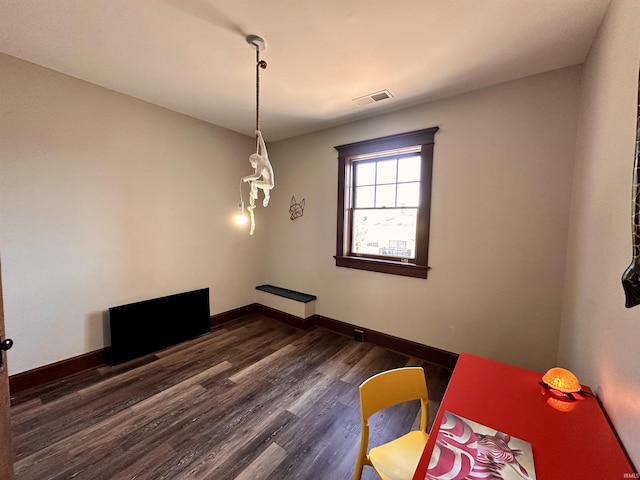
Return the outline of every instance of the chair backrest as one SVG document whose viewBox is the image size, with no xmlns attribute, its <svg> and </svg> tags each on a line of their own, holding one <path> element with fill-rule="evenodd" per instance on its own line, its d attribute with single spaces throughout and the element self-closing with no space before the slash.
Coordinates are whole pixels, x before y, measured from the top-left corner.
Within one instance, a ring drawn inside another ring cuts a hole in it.
<svg viewBox="0 0 640 480">
<path fill-rule="evenodd" d="M 421 400 L 421 422 L 420 429 L 426 432 L 428 413 L 428 395 L 424 371 L 422 367 L 404 367 L 379 373 L 371 377 L 362 383 L 359 388 L 362 419 L 365 423 L 370 416 L 380 410 L 396 404 L 414 400 Z"/>
</svg>

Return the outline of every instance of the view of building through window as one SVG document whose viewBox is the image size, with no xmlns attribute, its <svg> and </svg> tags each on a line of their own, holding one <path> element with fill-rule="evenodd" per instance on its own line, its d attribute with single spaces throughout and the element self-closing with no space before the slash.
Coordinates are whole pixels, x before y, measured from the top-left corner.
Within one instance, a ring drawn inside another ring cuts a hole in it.
<svg viewBox="0 0 640 480">
<path fill-rule="evenodd" d="M 418 149 L 414 148 L 399 155 L 380 154 L 382 158 L 372 159 L 353 158 L 354 176 L 354 201 L 352 235 L 352 253 L 373 256 L 384 256 L 415 259 L 417 219 L 420 195 L 420 174 L 421 160 Z"/>
</svg>

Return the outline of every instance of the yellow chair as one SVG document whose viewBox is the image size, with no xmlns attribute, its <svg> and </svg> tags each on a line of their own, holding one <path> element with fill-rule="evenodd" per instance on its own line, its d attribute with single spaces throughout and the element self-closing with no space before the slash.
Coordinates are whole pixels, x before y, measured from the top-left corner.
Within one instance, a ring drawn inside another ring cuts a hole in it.
<svg viewBox="0 0 640 480">
<path fill-rule="evenodd" d="M 371 466 L 382 480 L 411 480 L 429 436 L 426 431 L 428 418 L 428 395 L 424 371 L 421 367 L 406 367 L 383 372 L 373 376 L 362 383 L 359 388 L 362 426 L 361 443 L 354 474 L 354 480 L 360 480 L 364 465 Z M 420 430 L 412 431 L 396 439 L 382 445 L 372 448 L 367 455 L 369 436 L 369 426 L 368 421 L 371 415 L 385 408 L 411 400 L 421 400 L 421 413 Z"/>
</svg>

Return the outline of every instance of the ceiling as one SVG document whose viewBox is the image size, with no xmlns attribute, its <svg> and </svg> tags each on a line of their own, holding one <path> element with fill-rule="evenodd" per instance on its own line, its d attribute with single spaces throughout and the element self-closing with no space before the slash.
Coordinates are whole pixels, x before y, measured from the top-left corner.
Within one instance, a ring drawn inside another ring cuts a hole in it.
<svg viewBox="0 0 640 480">
<path fill-rule="evenodd" d="M 268 45 L 260 57 L 269 63 L 260 76 L 261 130 L 269 142 L 333 126 L 364 117 L 583 62 L 606 11 L 609 0 L 55 0 L 0 0 L 0 51 L 83 80 L 252 136 L 255 126 L 255 50 L 244 40 L 247 34 L 261 35 Z M 360 107 L 352 100 L 385 89 L 394 97 Z"/>
</svg>

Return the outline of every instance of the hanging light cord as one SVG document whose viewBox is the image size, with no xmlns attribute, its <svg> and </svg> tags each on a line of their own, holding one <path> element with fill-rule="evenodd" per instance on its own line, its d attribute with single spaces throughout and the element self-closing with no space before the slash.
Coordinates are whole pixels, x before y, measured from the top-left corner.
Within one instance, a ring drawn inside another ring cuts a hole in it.
<svg viewBox="0 0 640 480">
<path fill-rule="evenodd" d="M 256 47 L 256 131 L 260 129 L 260 49 Z M 258 137 L 256 133 L 256 153 L 258 153 Z"/>
<path fill-rule="evenodd" d="M 265 60 L 260 60 L 260 49 L 256 46 L 256 131 L 260 131 L 260 119 L 259 94 L 260 78 L 259 71 L 260 73 L 260 68 L 265 69 L 267 68 L 267 64 Z M 259 140 L 256 133 L 256 153 L 258 153 Z"/>
</svg>

